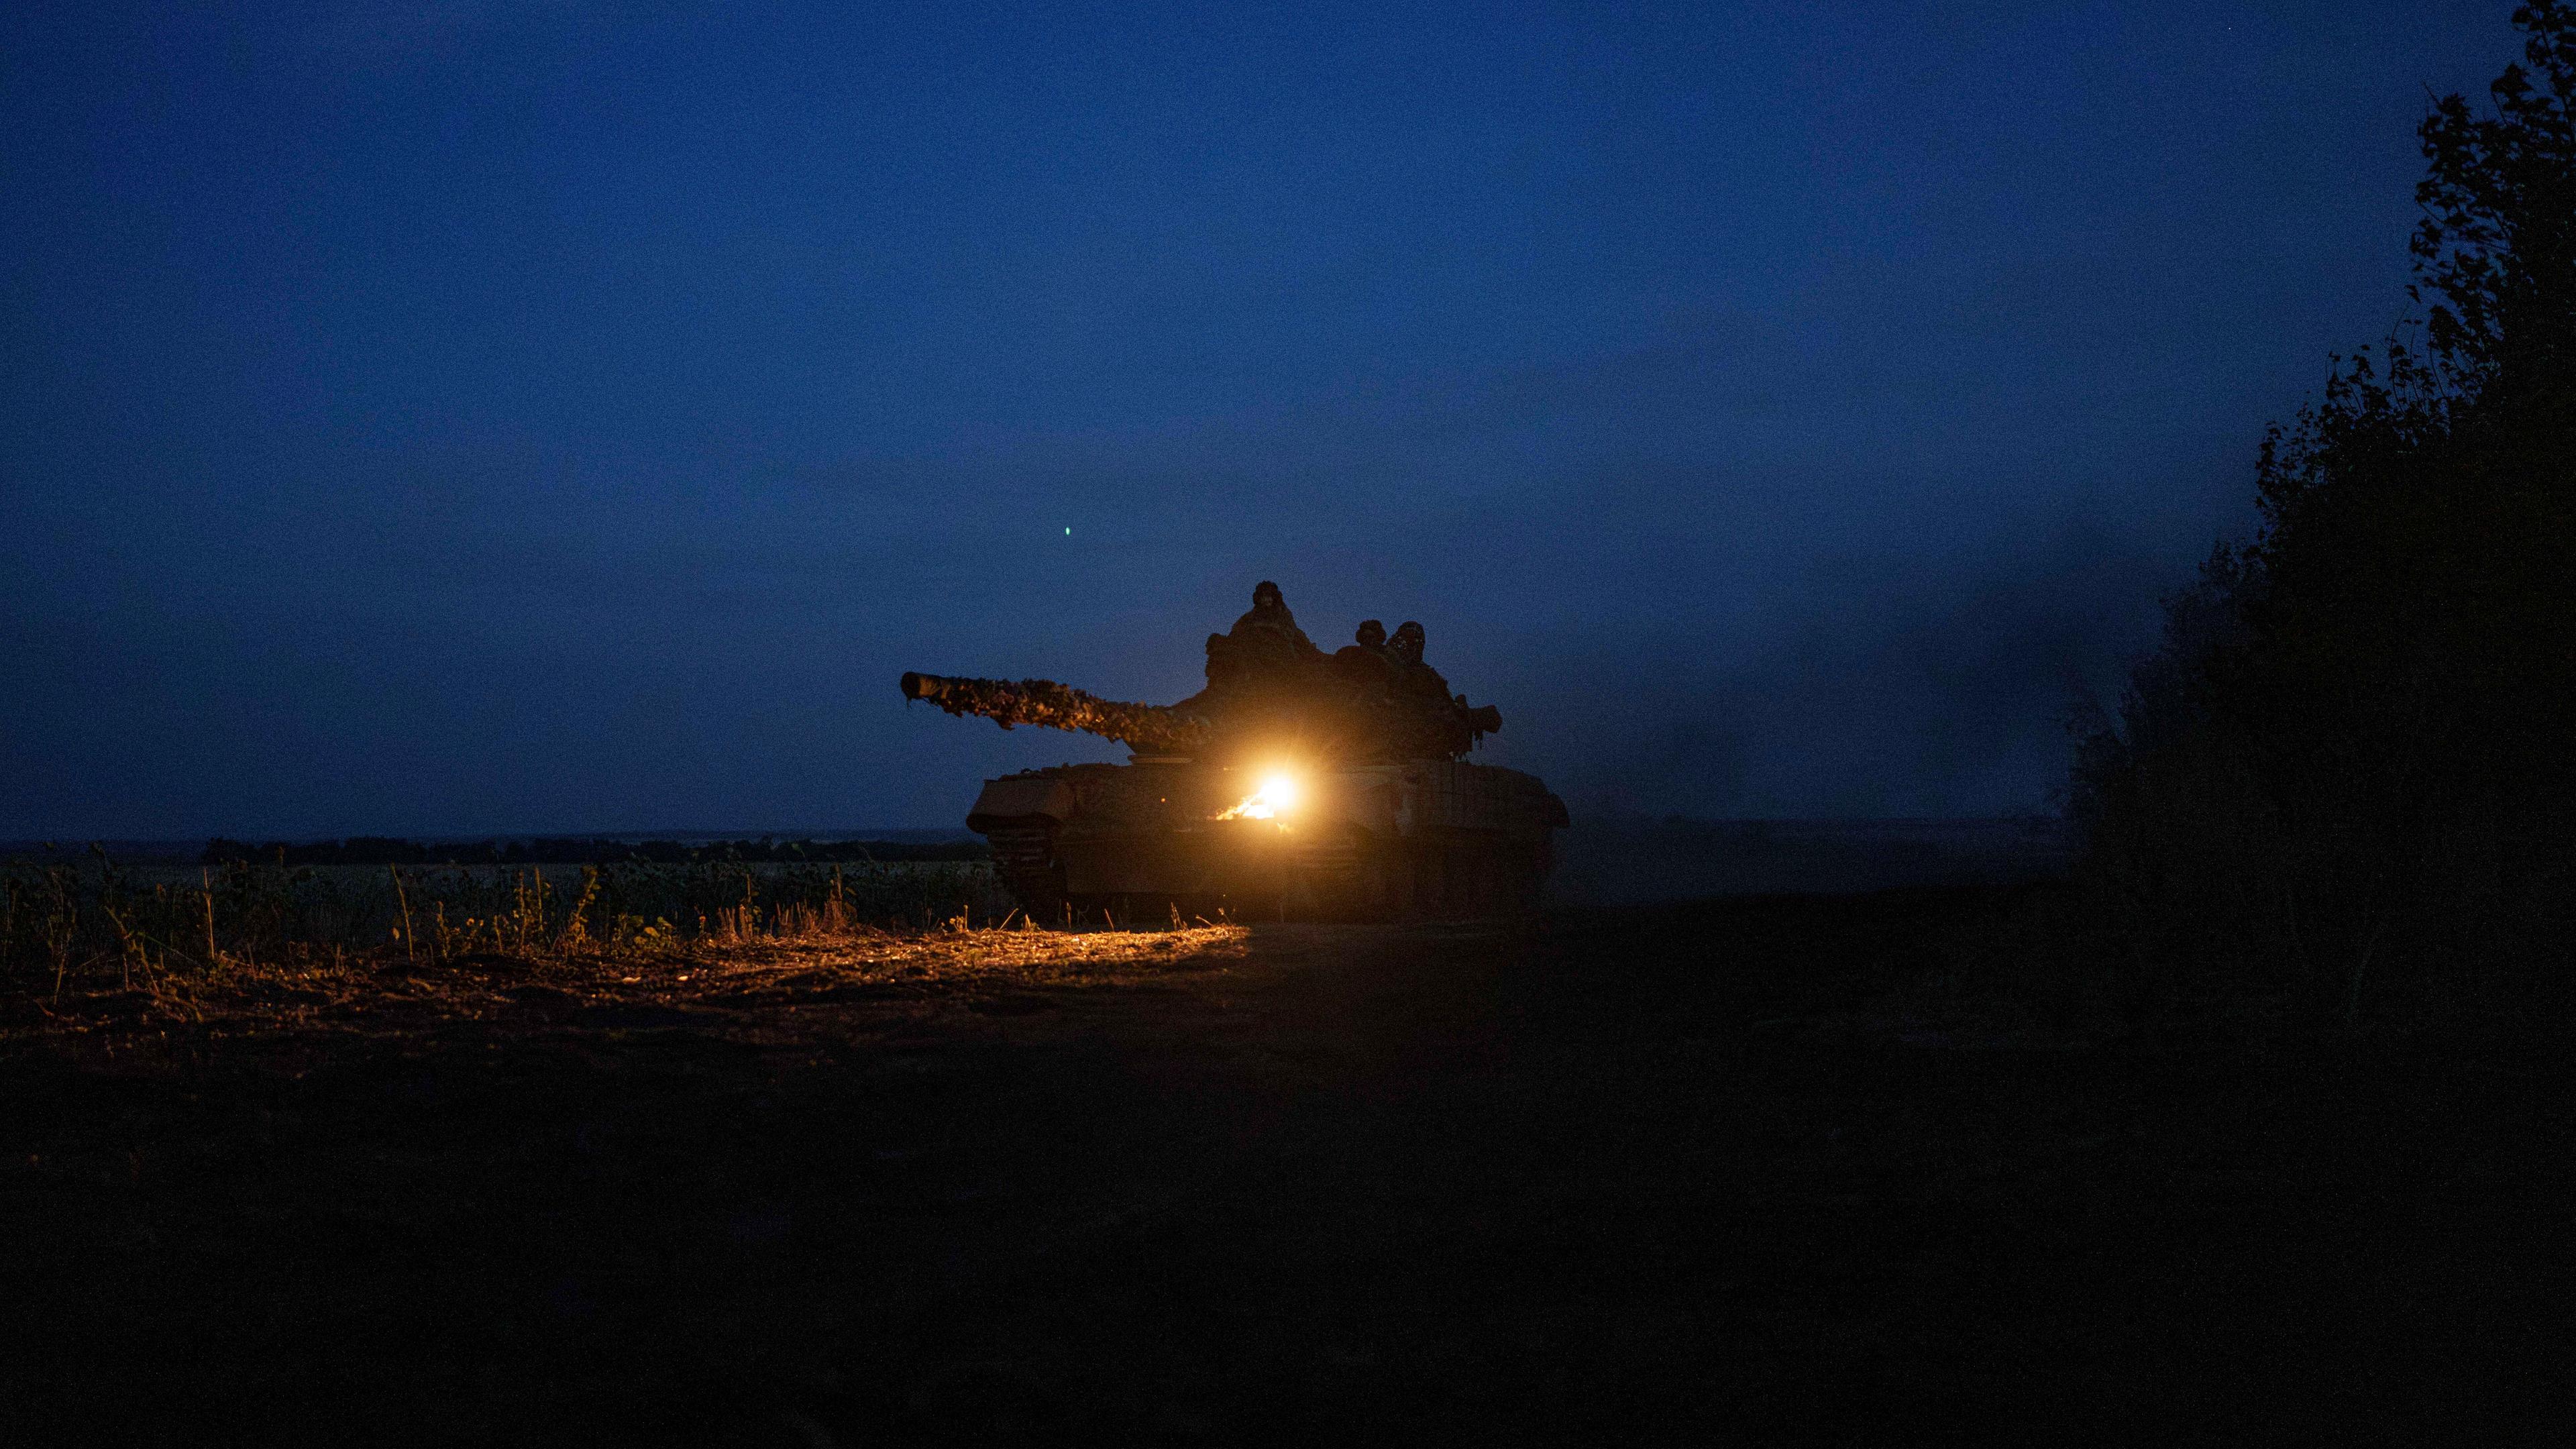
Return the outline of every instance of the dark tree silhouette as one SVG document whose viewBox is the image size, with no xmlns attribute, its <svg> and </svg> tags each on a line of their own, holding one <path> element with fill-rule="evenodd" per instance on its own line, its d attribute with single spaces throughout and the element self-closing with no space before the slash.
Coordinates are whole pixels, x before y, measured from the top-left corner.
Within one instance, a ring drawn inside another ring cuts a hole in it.
<svg viewBox="0 0 2576 1449">
<path fill-rule="evenodd" d="M 2502 399 L 2565 377 L 2576 324 L 2576 127 L 2571 126 L 2571 104 L 2576 104 L 2576 34 L 2569 7 L 2554 0 L 2535 0 L 2516 11 L 2514 22 L 2526 32 L 2525 65 L 2510 65 L 2490 89 L 2496 113 L 2481 118 L 2456 94 L 2440 99 L 2420 132 L 2429 172 L 2416 191 L 2424 215 L 2411 243 L 2420 278 L 2409 294 L 2422 303 L 2427 285 L 2437 297 L 2426 317 L 2430 352 L 2469 395 Z"/>
<path fill-rule="evenodd" d="M 2516 11 L 2526 59 L 2498 77 L 2485 115 L 2456 95 L 2439 99 L 2418 132 L 2427 162 L 2410 295 L 2426 310 L 2400 337 L 2333 363 L 2323 397 L 2266 438 L 2257 469 L 2262 528 L 2252 545 L 2218 551 L 2196 586 L 2169 601 L 2165 644 L 2134 671 L 2117 728 L 2100 720 L 2080 744 L 2074 798 L 2088 844 L 2084 878 L 2125 933 L 2157 997 L 2256 988 L 2331 1014 L 2525 1011 L 2565 999 L 2576 916 L 2576 729 L 2576 511 L 2570 508 L 2576 329 L 2576 7 L 2540 0 Z"/>
</svg>

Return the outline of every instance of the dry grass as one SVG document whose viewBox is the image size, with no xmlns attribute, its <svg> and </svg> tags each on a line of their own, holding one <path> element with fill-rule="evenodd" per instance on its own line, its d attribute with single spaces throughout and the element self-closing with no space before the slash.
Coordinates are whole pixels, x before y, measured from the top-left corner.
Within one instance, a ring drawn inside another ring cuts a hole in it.
<svg viewBox="0 0 2576 1449">
<path fill-rule="evenodd" d="M 613 950 L 554 949 L 538 954 L 479 952 L 434 958 L 391 947 L 363 954 L 334 951 L 261 964 L 224 956 L 208 969 L 137 976 L 0 994 L 0 1039 L 194 1028 L 229 1034 L 324 1029 L 403 1032 L 515 1013 L 550 1021 L 567 1015 L 614 1028 L 620 1008 L 644 1008 L 634 1025 L 682 1025 L 686 1013 L 823 1004 L 848 1000 L 1129 984 L 1173 971 L 1207 970 L 1242 958 L 1249 932 L 1239 925 L 1148 931 L 948 927 L 923 932 L 813 923 L 800 932 L 716 935 Z"/>
<path fill-rule="evenodd" d="M 124 865 L 94 848 L 88 857 L 0 861 L 0 994 L 80 995 L 103 987 L 181 997 L 201 994 L 243 974 L 305 978 L 399 955 L 407 965 L 442 967 L 486 957 L 566 962 L 608 955 L 650 961 L 680 949 L 826 936 L 883 936 L 1008 924 L 1012 904 L 983 862 L 785 865 L 715 861 L 680 865 L 622 862 L 576 867 L 283 867 L 236 861 L 204 869 Z"/>
</svg>

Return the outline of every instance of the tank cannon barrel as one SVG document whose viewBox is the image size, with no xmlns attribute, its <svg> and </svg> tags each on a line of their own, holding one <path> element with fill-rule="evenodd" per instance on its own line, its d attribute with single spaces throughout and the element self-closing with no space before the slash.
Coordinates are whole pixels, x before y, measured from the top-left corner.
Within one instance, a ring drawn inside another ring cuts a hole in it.
<svg viewBox="0 0 2576 1449">
<path fill-rule="evenodd" d="M 986 681 L 964 680 L 906 670 L 900 677 L 899 686 L 906 701 L 929 699 L 935 701 L 941 698 L 954 688 Z"/>
<path fill-rule="evenodd" d="M 994 720 L 1004 730 L 1023 724 L 1090 733 L 1127 744 L 1134 751 L 1149 754 L 1191 754 L 1206 743 L 1214 728 L 1206 719 L 1171 707 L 1108 700 L 1048 679 L 1014 681 L 937 675 L 906 671 L 898 681 L 905 699 L 929 701 L 953 716 L 976 715 Z"/>
</svg>

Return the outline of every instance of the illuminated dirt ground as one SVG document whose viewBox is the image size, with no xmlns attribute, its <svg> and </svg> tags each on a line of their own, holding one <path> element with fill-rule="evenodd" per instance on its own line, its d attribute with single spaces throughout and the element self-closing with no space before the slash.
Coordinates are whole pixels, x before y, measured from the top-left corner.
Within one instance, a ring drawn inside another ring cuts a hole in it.
<svg viewBox="0 0 2576 1449">
<path fill-rule="evenodd" d="M 2422 1439 L 2465 1408 L 2539 1429 L 2557 1409 L 2571 1236 L 2554 1181 L 2571 1145 L 2567 1092 L 2544 1061 L 2332 1044 L 2142 1051 L 2029 1025 L 1946 1018 L 1920 984 L 1958 933 L 1988 924 L 1985 897 L 1929 894 L 1834 902 L 1748 902 L 1545 918 L 1515 929 L 1240 927 L 1179 933 L 990 933 L 772 944 L 622 963 L 373 963 L 169 996 L 13 997 L 0 1020 L 1 1443 L 394 1440 L 763 1443 L 1561 1441 L 1606 1432 L 1877 1440 L 1892 1426 L 2161 1425 L 2243 1438 L 2351 1416 Z"/>
</svg>

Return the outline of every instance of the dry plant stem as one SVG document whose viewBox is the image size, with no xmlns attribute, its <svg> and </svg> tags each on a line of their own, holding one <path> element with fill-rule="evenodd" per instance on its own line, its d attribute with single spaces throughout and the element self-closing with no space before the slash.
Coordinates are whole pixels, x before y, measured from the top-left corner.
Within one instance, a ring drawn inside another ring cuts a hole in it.
<svg viewBox="0 0 2576 1449">
<path fill-rule="evenodd" d="M 56 898 L 56 908 L 48 917 L 47 945 L 55 966 L 54 997 L 59 1000 L 69 960 L 71 940 L 70 900 L 62 885 L 59 868 L 47 870 L 45 877 Z"/>
<path fill-rule="evenodd" d="M 134 947 L 133 937 L 125 922 L 112 906 L 102 901 L 102 909 L 118 937 L 118 962 L 120 970 L 120 988 L 131 989 L 131 972 Z"/>
<path fill-rule="evenodd" d="M 411 915 L 408 905 L 407 895 L 398 865 L 389 865 L 389 869 L 402 920 L 402 931 L 407 961 L 416 962 Z"/>
</svg>

